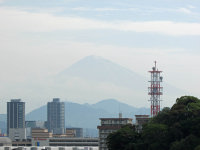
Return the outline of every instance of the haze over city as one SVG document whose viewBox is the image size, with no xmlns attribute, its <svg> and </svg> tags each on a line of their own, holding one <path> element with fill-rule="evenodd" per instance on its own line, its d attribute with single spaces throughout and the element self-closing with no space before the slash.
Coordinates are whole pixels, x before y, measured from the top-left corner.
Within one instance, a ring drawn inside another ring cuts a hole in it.
<svg viewBox="0 0 200 150">
<path fill-rule="evenodd" d="M 163 70 L 164 83 L 170 91 L 170 87 L 177 90 L 180 95 L 175 96 L 164 90 L 162 106 L 170 106 L 175 103 L 175 98 L 182 95 L 189 95 L 200 96 L 199 86 L 200 80 L 200 72 L 199 68 L 200 62 L 200 44 L 199 40 L 200 36 L 200 3 L 193 0 L 178 0 L 160 1 L 154 0 L 150 1 L 146 0 L 134 1 L 126 0 L 122 2 L 118 0 L 104 0 L 100 1 L 92 0 L 64 0 L 60 1 L 52 0 L 50 2 L 46 0 L 8 0 L 0 0 L 0 66 L 1 70 L 0 79 L 0 92 L 1 106 L 0 113 L 6 113 L 6 102 L 13 98 L 21 98 L 26 104 L 26 113 L 45 104 L 55 97 L 59 97 L 64 101 L 70 101 L 80 103 L 88 103 L 93 104 L 101 100 L 109 98 L 114 98 L 120 101 L 136 107 L 149 107 L 147 91 L 148 83 L 150 76 L 148 72 L 154 64 L 155 59 L 157 62 L 159 70 Z M 73 70 L 75 64 L 81 60 L 88 63 L 88 57 L 90 64 L 82 65 L 91 71 L 91 64 L 97 62 L 104 66 L 102 70 L 109 66 L 108 71 L 118 66 L 121 73 L 126 68 L 141 79 L 141 84 L 137 83 L 134 87 L 140 86 L 143 92 L 138 94 L 133 87 L 129 87 L 120 83 L 99 80 L 100 76 L 93 80 L 89 80 L 82 74 L 70 74 L 74 71 L 68 71 L 67 77 L 64 84 L 59 84 L 64 81 L 60 79 L 60 75 L 67 70 Z"/>
</svg>

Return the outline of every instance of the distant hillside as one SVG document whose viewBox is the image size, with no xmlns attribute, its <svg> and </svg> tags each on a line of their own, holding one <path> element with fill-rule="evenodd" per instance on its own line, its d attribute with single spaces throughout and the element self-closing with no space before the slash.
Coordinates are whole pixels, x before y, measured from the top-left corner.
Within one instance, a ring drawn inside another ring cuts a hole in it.
<svg viewBox="0 0 200 150">
<path fill-rule="evenodd" d="M 117 101 L 119 100 L 111 99 L 106 99 L 108 100 L 103 100 L 97 103 L 93 104 L 81 104 L 70 102 L 65 102 L 65 117 L 66 115 L 65 123 L 67 127 L 80 127 L 84 128 L 84 135 L 87 136 L 97 136 L 97 127 L 100 123 L 100 122 L 99 118 L 108 117 L 118 117 L 118 113 L 121 112 L 123 113 L 123 117 L 134 118 L 135 113 L 136 114 L 149 114 L 150 110 L 147 108 L 137 108 L 124 103 Z M 39 108 L 38 108 L 27 114 L 26 115 L 26 121 L 31 120 L 42 121 L 46 121 L 47 119 L 47 106 L 45 105 Z M 6 131 L 6 115 L 1 113 L 0 118 L 0 127 L 5 134 Z"/>
<path fill-rule="evenodd" d="M 65 102 L 65 114 L 66 118 L 65 120 L 66 126 L 71 127 L 81 127 L 91 132 L 91 129 L 96 130 L 97 134 L 97 130 L 96 129 L 98 124 L 99 125 L 100 123 L 99 118 L 108 117 L 118 117 L 118 113 L 121 112 L 123 113 L 123 117 L 135 118 L 134 117 L 135 114 L 149 114 L 149 112 L 150 112 L 148 108 L 136 108 L 113 99 L 107 99 L 109 100 L 104 100 L 92 105 L 88 104 L 80 104 L 69 102 Z M 26 120 L 36 120 L 45 121 L 47 117 L 47 106 L 43 106 L 39 108 L 34 110 L 26 115 Z"/>
<path fill-rule="evenodd" d="M 100 99 L 105 99 L 109 97 L 113 98 L 118 99 L 133 106 L 141 107 L 142 106 L 147 106 L 147 101 L 148 97 L 147 92 L 147 88 L 149 84 L 147 78 L 141 75 L 134 71 L 120 65 L 116 63 L 99 56 L 87 56 L 72 65 L 68 68 L 58 74 L 54 78 L 54 85 L 56 85 L 54 92 L 59 89 L 60 89 L 59 95 L 63 95 L 63 93 L 67 94 L 72 97 L 72 95 L 76 95 L 75 97 L 79 99 L 96 99 L 97 96 L 99 100 Z M 173 100 L 180 96 L 185 94 L 186 92 L 179 89 L 164 82 L 164 97 L 165 101 L 163 101 L 164 105 L 168 105 L 174 103 Z"/>
<path fill-rule="evenodd" d="M 112 114 L 115 114 L 117 112 L 122 112 L 123 114 L 123 116 L 132 117 L 130 118 L 134 117 L 135 114 L 149 114 L 149 109 L 145 108 L 139 108 L 128 105 L 129 104 L 122 103 L 114 99 L 106 99 L 108 100 L 103 100 L 95 104 L 91 105 L 93 108 L 102 109 Z"/>
<path fill-rule="evenodd" d="M 97 103 L 97 100 L 101 100 L 111 98 L 118 99 L 123 102 L 131 105 L 135 107 L 150 107 L 148 102 L 149 96 L 147 95 L 149 83 L 147 78 L 138 74 L 136 70 L 131 70 L 116 63 L 101 57 L 95 56 L 87 56 L 76 62 L 62 71 L 58 72 L 53 76 L 43 78 L 36 81 L 28 80 L 26 84 L 22 84 L 20 91 L 24 91 L 23 94 L 19 94 L 27 101 L 26 110 L 31 111 L 37 107 L 45 104 L 51 99 L 56 96 L 62 98 L 60 99 L 75 101 L 79 103 L 88 103 L 92 104 Z M 165 74 L 164 77 L 164 92 L 162 106 L 171 106 L 176 98 L 184 94 L 187 93 L 165 83 Z M 37 112 L 39 117 L 38 116 L 39 121 L 47 116 L 38 110 Z M 121 108 L 115 107 L 117 111 L 124 108 L 121 105 Z M 11 92 L 15 93 L 17 91 L 10 88 Z M 111 111 L 107 109 L 108 113 Z M 87 106 L 92 108 L 92 106 Z M 17 85 L 15 85 L 17 89 Z"/>
<path fill-rule="evenodd" d="M 6 114 L 0 114 L 0 128 L 2 133 L 6 133 L 7 125 L 7 118 Z"/>
<path fill-rule="evenodd" d="M 42 106 L 34 110 L 27 114 L 26 115 L 26 121 L 30 121 L 34 120 L 39 121 L 46 121 L 47 119 L 47 106 L 45 105 L 43 106 Z"/>
<path fill-rule="evenodd" d="M 5 121 L 7 118 L 6 114 L 0 114 L 0 121 Z"/>
</svg>

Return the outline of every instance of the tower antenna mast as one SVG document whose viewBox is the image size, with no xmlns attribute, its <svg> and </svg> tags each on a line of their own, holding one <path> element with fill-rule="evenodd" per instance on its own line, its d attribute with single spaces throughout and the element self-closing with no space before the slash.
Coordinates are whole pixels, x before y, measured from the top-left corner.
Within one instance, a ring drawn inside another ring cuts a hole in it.
<svg viewBox="0 0 200 150">
<path fill-rule="evenodd" d="M 162 88 L 161 84 L 163 80 L 163 78 L 160 74 L 163 72 L 158 70 L 156 64 L 157 66 L 157 62 L 155 60 L 155 66 L 151 69 L 153 70 L 149 71 L 151 75 L 151 80 L 149 81 L 150 83 L 150 87 L 148 87 L 148 95 L 150 95 L 150 100 L 149 100 L 151 103 L 151 117 L 153 117 L 157 115 L 160 111 L 160 101 L 162 101 L 161 99 L 161 95 L 163 95 L 163 86 Z"/>
</svg>

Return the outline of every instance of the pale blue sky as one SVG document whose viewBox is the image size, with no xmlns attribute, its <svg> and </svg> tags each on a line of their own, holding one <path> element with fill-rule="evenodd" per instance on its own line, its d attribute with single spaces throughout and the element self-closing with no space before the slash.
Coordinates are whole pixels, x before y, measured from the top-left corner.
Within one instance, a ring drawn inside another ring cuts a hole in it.
<svg viewBox="0 0 200 150">
<path fill-rule="evenodd" d="M 0 0 L 0 63 L 1 72 L 0 77 L 1 84 L 0 91 L 0 99 L 2 99 L 2 105 L 11 98 L 21 98 L 30 101 L 34 98 L 33 107 L 29 102 L 26 107 L 30 110 L 49 101 L 49 97 L 37 96 L 41 94 L 32 92 L 27 83 L 37 81 L 42 83 L 43 79 L 54 75 L 65 69 L 82 58 L 89 55 L 98 55 L 124 66 L 144 76 L 148 77 L 147 71 L 151 68 L 154 60 L 157 60 L 160 67 L 165 73 L 164 77 L 166 82 L 188 92 L 183 94 L 191 94 L 195 96 L 200 96 L 199 83 L 200 85 L 200 41 L 200 2 L 195 0 L 141 0 L 137 1 L 129 0 L 56 0 Z M 92 98 L 85 96 L 84 101 L 76 99 L 75 102 L 85 103 L 84 102 L 92 103 L 96 102 L 89 100 Z M 71 95 L 69 96 L 72 100 L 76 96 Z M 45 99 L 41 104 L 40 99 Z M 144 106 L 141 102 L 138 106 Z M 5 112 L 4 108 L 0 113 Z M 169 106 L 173 104 L 170 102 Z M 129 101 L 124 102 L 129 103 Z"/>
</svg>

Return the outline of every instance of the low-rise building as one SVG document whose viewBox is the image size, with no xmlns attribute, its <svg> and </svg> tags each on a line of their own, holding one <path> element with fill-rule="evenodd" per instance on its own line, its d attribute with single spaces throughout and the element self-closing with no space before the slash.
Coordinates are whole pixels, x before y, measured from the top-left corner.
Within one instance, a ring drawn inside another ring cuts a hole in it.
<svg viewBox="0 0 200 150">
<path fill-rule="evenodd" d="M 40 128 L 33 128 L 32 131 L 32 137 L 33 139 L 44 138 L 48 138 L 52 137 L 52 133 L 47 131 L 49 130 L 48 129 Z"/>
<path fill-rule="evenodd" d="M 66 128 L 66 133 L 67 137 L 78 137 L 76 138 L 81 137 L 79 138 L 83 137 L 83 128 Z"/>
<path fill-rule="evenodd" d="M 116 131 L 122 127 L 123 125 L 132 124 L 132 118 L 122 118 L 121 114 L 119 117 L 120 118 L 100 118 L 101 122 L 101 126 L 96 127 L 99 129 L 99 150 L 108 150 L 106 143 L 106 139 L 109 134 L 115 131 Z"/>
<path fill-rule="evenodd" d="M 135 115 L 136 121 L 136 125 L 135 123 L 137 132 L 141 132 L 142 130 L 142 128 L 143 124 L 148 123 L 149 119 L 150 119 L 149 116 L 150 115 Z"/>
<path fill-rule="evenodd" d="M 98 147 L 99 142 L 98 138 L 50 138 L 49 141 L 49 146 L 62 146 L 67 147 L 65 146 L 69 147 L 73 146 L 77 147 L 75 146 L 86 147 Z"/>
<path fill-rule="evenodd" d="M 11 128 L 7 129 L 9 130 L 9 138 L 13 141 L 21 140 L 26 139 L 26 129 L 24 128 Z"/>
<path fill-rule="evenodd" d="M 12 146 L 12 142 L 10 138 L 6 137 L 0 137 L 0 146 Z"/>
<path fill-rule="evenodd" d="M 48 129 L 37 128 L 33 128 L 35 129 L 32 129 L 32 146 L 55 146 L 53 147 L 62 146 L 67 147 L 74 146 L 78 146 L 85 147 L 83 146 L 94 147 L 98 147 L 98 138 L 83 138 L 67 137 L 67 135 L 53 135 L 53 134 L 48 132 Z"/>
<path fill-rule="evenodd" d="M 46 126 L 46 122 L 44 121 L 25 121 L 26 133 L 26 137 L 27 139 L 31 139 L 32 138 L 31 131 L 32 133 L 32 128 L 48 128 Z"/>
<path fill-rule="evenodd" d="M 47 131 L 49 130 L 48 129 L 40 128 L 33 128 L 32 131 L 32 145 L 35 146 L 48 146 L 49 142 L 48 144 L 48 139 L 52 137 L 52 133 Z"/>
<path fill-rule="evenodd" d="M 12 146 L 29 146 L 27 147 L 32 146 L 32 144 L 31 139 L 24 139 L 22 140 L 12 141 Z"/>
<path fill-rule="evenodd" d="M 66 129 L 66 136 L 69 137 L 75 137 L 76 134 L 75 130 L 71 129 Z"/>
</svg>

